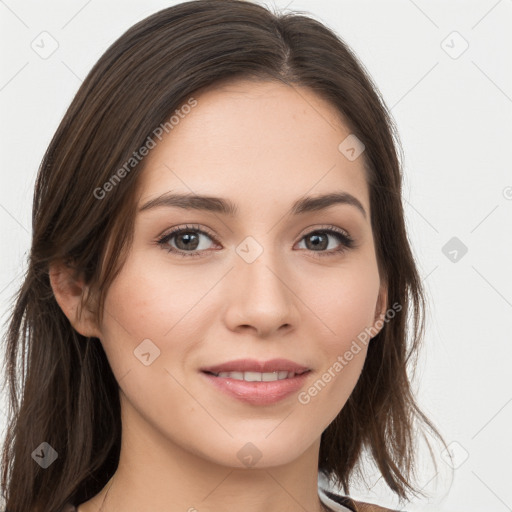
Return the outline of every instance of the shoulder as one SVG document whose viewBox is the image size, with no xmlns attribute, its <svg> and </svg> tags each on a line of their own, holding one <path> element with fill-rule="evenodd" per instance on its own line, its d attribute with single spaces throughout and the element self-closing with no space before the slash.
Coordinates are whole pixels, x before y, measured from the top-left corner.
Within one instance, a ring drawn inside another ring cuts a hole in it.
<svg viewBox="0 0 512 512">
<path fill-rule="evenodd" d="M 321 491 L 331 500 L 340 505 L 353 512 L 397 512 L 397 511 L 374 504 L 353 500 L 352 498 L 345 496 L 341 496 L 326 490 Z"/>
<path fill-rule="evenodd" d="M 76 507 L 72 504 L 67 502 L 61 510 L 61 512 L 77 512 L 77 511 Z"/>
</svg>

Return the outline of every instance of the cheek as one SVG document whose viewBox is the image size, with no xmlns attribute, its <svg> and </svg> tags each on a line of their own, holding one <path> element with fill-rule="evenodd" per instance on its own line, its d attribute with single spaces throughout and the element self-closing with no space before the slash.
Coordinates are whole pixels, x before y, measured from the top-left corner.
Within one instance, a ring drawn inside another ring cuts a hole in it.
<svg viewBox="0 0 512 512">
<path fill-rule="evenodd" d="M 216 276 L 212 276 L 211 283 L 206 279 L 197 280 L 194 276 L 193 271 L 183 266 L 161 266 L 150 264 L 140 255 L 134 254 L 125 264 L 122 270 L 110 287 L 106 302 L 106 309 L 112 316 L 102 330 L 108 339 L 108 331 L 111 327 L 122 334 L 141 341 L 146 338 L 162 340 L 163 338 L 172 337 L 172 332 L 175 327 L 181 329 L 189 323 L 189 316 L 194 307 L 209 288 L 214 285 Z"/>
<path fill-rule="evenodd" d="M 370 259 L 366 264 L 364 260 L 348 266 L 341 266 L 338 271 L 332 272 L 330 276 L 317 280 L 316 288 L 310 287 L 308 293 L 305 288 L 303 293 L 308 297 L 308 302 L 314 315 L 320 320 L 321 330 L 326 335 L 322 337 L 322 344 L 325 351 L 331 355 L 344 351 L 357 336 L 373 325 L 379 292 L 380 280 L 376 265 Z"/>
<path fill-rule="evenodd" d="M 313 407 L 320 407 L 331 421 L 343 406 L 353 390 L 363 367 L 372 333 L 371 328 L 375 320 L 375 312 L 380 284 L 380 280 L 376 264 L 372 264 L 372 259 L 368 258 L 339 268 L 329 279 L 317 281 L 319 283 L 323 282 L 321 289 L 317 287 L 315 293 L 309 292 L 308 302 L 315 317 L 315 321 L 320 327 L 317 338 L 317 350 L 322 353 L 323 366 L 319 370 L 313 383 L 298 400 L 303 404 L 316 403 Z"/>
<path fill-rule="evenodd" d="M 189 356 L 199 345 L 206 329 L 202 299 L 218 280 L 218 276 L 214 272 L 199 279 L 196 271 L 191 267 L 148 264 L 148 258 L 142 253 L 132 252 L 118 275 L 110 287 L 106 298 L 104 321 L 101 327 L 103 346 L 113 371 L 118 380 L 130 372 L 130 380 L 140 379 L 141 388 L 150 389 L 155 385 L 155 380 L 144 381 L 148 373 L 144 369 L 163 372 L 166 384 L 169 377 L 165 370 L 171 368 L 181 374 L 181 368 L 189 360 Z M 144 367 L 141 356 L 150 353 L 146 358 L 153 362 Z"/>
<path fill-rule="evenodd" d="M 181 367 L 189 352 L 196 346 L 200 339 L 194 331 L 193 307 L 204 292 L 190 280 L 182 278 L 183 270 L 163 272 L 161 268 L 149 265 L 133 254 L 127 261 L 109 289 L 106 299 L 104 321 L 101 327 L 103 337 L 101 341 L 113 372 L 123 394 L 123 400 L 129 401 L 136 410 L 151 422 L 160 417 L 162 424 L 172 425 L 174 414 L 184 418 L 194 406 L 180 382 L 184 381 Z M 169 408 L 169 403 L 176 405 L 173 411 Z"/>
</svg>

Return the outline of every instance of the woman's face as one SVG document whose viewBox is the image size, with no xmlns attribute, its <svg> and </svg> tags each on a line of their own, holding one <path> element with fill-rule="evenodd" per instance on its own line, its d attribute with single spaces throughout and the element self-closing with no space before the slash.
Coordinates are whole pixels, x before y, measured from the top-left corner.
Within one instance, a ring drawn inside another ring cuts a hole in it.
<svg viewBox="0 0 512 512">
<path fill-rule="evenodd" d="M 358 380 L 366 354 L 366 344 L 353 342 L 374 324 L 384 305 L 370 221 L 369 196 L 360 148 L 351 138 L 338 148 L 350 133 L 340 122 L 333 108 L 309 90 L 271 82 L 238 82 L 195 95 L 196 105 L 183 111 L 166 136 L 149 151 L 142 177 L 133 243 L 123 268 L 109 289 L 105 303 L 106 313 L 100 327 L 101 341 L 120 387 L 124 429 L 144 430 L 143 435 L 218 464 L 232 467 L 281 465 L 296 459 L 310 448 L 318 449 L 321 433 L 341 410 Z M 344 201 L 295 209 L 297 203 L 329 194 L 339 194 Z M 233 205 L 236 211 L 223 211 L 222 204 Z M 167 237 L 176 227 L 184 231 Z M 208 196 L 209 200 L 192 199 L 196 196 Z M 303 376 L 291 376 L 307 368 Z M 230 367 L 215 368 L 234 361 Z M 178 200 L 170 195 L 187 195 Z"/>
</svg>

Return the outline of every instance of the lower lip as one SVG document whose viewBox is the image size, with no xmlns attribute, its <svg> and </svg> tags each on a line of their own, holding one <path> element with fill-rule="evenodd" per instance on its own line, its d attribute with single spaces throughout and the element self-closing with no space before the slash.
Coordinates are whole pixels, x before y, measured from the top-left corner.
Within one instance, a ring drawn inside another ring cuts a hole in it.
<svg viewBox="0 0 512 512">
<path fill-rule="evenodd" d="M 310 370 L 300 375 L 289 378 L 275 381 L 265 382 L 261 381 L 251 382 L 229 378 L 217 377 L 211 374 L 204 372 L 201 373 L 209 380 L 209 382 L 225 393 L 244 402 L 255 405 L 267 405 L 276 403 L 297 392 L 302 388 L 310 372 Z"/>
</svg>

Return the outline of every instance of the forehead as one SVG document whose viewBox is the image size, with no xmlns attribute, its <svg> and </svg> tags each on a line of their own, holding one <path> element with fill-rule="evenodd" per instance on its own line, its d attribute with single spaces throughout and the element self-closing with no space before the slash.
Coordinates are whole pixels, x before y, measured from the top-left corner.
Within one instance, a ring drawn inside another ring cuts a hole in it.
<svg viewBox="0 0 512 512">
<path fill-rule="evenodd" d="M 193 96 L 196 105 L 176 116 L 172 127 L 148 154 L 141 180 L 141 203 L 156 195 L 171 191 L 229 197 L 242 207 L 255 209 L 294 201 L 300 196 L 342 191 L 356 196 L 369 212 L 369 201 L 363 155 L 350 161 L 338 147 L 351 134 L 337 109 L 308 88 L 286 85 L 279 82 L 262 82 L 240 81 L 206 89 Z"/>
</svg>

